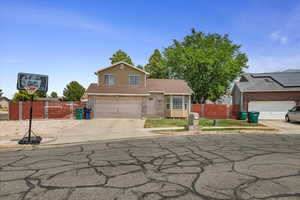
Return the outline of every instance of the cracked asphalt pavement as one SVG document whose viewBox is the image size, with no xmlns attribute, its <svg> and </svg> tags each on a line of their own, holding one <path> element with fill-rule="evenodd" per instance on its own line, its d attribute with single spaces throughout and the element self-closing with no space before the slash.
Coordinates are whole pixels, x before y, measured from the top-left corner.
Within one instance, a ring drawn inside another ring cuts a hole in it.
<svg viewBox="0 0 300 200">
<path fill-rule="evenodd" d="M 215 135 L 204 135 L 177 136 L 104 142 L 97 142 L 79 145 L 48 148 L 39 148 L 4 151 L 0 151 L 0 200 L 26 199 L 77 200 L 126 199 L 130 200 L 149 199 L 153 200 L 160 199 L 185 199 L 192 200 L 196 199 L 221 200 L 235 199 L 240 200 L 244 199 L 249 200 L 259 199 L 274 200 L 300 200 L 300 135 L 258 134 L 237 134 Z"/>
</svg>

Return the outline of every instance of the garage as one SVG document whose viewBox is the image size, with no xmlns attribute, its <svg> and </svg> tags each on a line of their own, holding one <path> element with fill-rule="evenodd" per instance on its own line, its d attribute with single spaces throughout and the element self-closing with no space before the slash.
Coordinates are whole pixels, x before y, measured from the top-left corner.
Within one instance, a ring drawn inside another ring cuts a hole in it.
<svg viewBox="0 0 300 200">
<path fill-rule="evenodd" d="M 103 96 L 99 97 L 96 97 L 94 107 L 94 117 L 97 118 L 141 118 L 142 114 L 142 98 L 140 97 L 126 97 L 118 96 L 110 97 Z"/>
<path fill-rule="evenodd" d="M 260 119 L 273 119 L 284 120 L 287 111 L 296 105 L 294 101 L 250 101 L 248 104 L 248 111 L 256 111 L 260 112 Z"/>
</svg>

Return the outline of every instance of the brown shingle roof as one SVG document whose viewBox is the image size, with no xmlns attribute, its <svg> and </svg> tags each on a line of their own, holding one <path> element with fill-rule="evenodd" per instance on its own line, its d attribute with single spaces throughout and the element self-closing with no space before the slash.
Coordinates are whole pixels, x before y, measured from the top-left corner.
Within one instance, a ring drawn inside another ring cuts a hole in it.
<svg viewBox="0 0 300 200">
<path fill-rule="evenodd" d="M 184 80 L 168 79 L 147 79 L 146 88 L 144 87 L 122 86 L 99 86 L 95 83 L 91 84 L 90 85 L 86 91 L 86 93 L 104 93 L 123 94 L 147 94 L 151 91 L 167 93 L 175 93 L 173 94 L 179 93 L 190 94 L 193 92 Z"/>
</svg>

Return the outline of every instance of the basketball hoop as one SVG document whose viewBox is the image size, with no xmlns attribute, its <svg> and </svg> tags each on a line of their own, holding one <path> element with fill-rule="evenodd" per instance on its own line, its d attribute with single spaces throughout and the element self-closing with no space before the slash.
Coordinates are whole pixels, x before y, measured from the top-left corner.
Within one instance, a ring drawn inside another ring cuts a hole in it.
<svg viewBox="0 0 300 200">
<path fill-rule="evenodd" d="M 30 86 L 25 86 L 25 90 L 31 95 L 33 95 L 38 89 L 39 88 L 32 85 Z"/>
<path fill-rule="evenodd" d="M 40 143 L 42 139 L 41 137 L 36 135 L 32 130 L 32 119 L 33 107 L 34 93 L 37 91 L 47 92 L 48 88 L 48 76 L 44 75 L 36 74 L 22 73 L 18 73 L 17 85 L 17 89 L 20 90 L 25 90 L 29 93 L 31 97 L 30 99 L 29 120 L 29 128 L 24 137 L 17 143 L 22 144 L 38 144 Z M 32 133 L 35 136 L 31 136 Z"/>
</svg>

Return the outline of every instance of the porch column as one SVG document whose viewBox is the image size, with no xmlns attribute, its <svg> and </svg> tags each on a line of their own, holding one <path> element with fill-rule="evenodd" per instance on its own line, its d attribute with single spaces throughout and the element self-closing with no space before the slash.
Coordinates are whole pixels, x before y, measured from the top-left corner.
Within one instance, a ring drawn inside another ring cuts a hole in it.
<svg viewBox="0 0 300 200">
<path fill-rule="evenodd" d="M 185 108 L 185 96 L 182 96 L 182 109 L 184 112 Z"/>
<path fill-rule="evenodd" d="M 173 97 L 174 96 L 170 95 L 170 117 L 172 117 L 173 103 Z"/>
<path fill-rule="evenodd" d="M 191 111 L 191 95 L 189 95 L 188 98 L 188 112 L 190 115 Z"/>
</svg>

